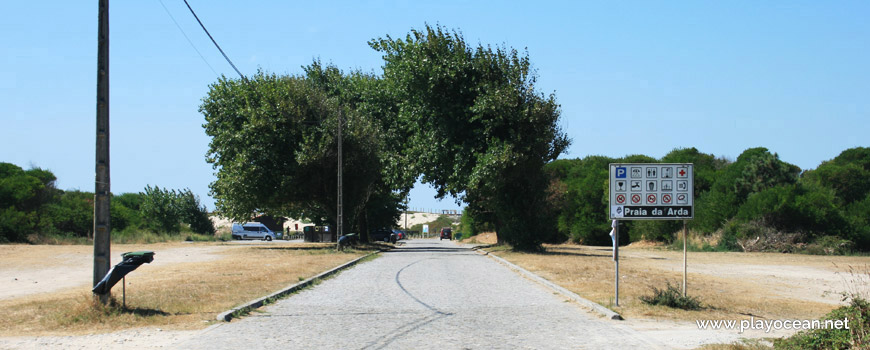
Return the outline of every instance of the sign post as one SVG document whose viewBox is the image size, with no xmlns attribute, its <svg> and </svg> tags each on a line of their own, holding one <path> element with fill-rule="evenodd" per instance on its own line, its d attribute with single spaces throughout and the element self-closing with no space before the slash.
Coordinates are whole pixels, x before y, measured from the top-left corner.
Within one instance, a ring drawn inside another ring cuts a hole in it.
<svg viewBox="0 0 870 350">
<path fill-rule="evenodd" d="M 686 296 L 687 274 L 687 221 L 694 218 L 694 172 L 692 163 L 611 163 L 609 174 L 609 188 L 610 218 L 613 222 L 614 246 L 614 259 L 616 267 L 616 280 L 615 285 L 616 305 L 618 306 L 619 277 L 618 272 L 618 220 L 683 220 L 684 265 L 683 278 L 683 295 Z"/>
<path fill-rule="evenodd" d="M 683 259 L 683 267 L 684 269 L 683 274 L 683 278 L 682 291 L 684 298 L 687 294 L 687 234 L 688 236 L 687 220 L 683 220 Z"/>
<path fill-rule="evenodd" d="M 612 229 L 611 233 L 613 244 L 613 258 L 615 265 L 615 305 L 619 307 L 619 264 L 618 253 L 619 255 L 618 246 L 618 221 L 613 219 L 612 224 Z"/>
</svg>

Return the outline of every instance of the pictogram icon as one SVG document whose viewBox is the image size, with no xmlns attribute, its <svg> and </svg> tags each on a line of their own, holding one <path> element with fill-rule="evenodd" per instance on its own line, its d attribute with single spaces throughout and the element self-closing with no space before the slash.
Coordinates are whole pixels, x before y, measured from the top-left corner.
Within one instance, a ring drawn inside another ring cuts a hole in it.
<svg viewBox="0 0 870 350">
<path fill-rule="evenodd" d="M 626 196 L 623 194 L 618 194 L 616 197 L 616 203 L 619 204 L 624 204 L 626 200 Z"/>
</svg>

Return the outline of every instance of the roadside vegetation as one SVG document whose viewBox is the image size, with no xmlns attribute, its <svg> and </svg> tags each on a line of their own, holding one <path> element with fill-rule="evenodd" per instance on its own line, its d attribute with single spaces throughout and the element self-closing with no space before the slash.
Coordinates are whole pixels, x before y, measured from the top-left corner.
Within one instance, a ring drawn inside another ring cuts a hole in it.
<svg viewBox="0 0 870 350">
<path fill-rule="evenodd" d="M 459 30 L 429 25 L 399 37 L 384 36 L 369 40 L 369 46 L 384 58 L 383 75 L 357 71 L 345 72 L 316 60 L 304 68 L 303 75 L 280 75 L 262 72 L 245 79 L 222 78 L 211 86 L 199 109 L 205 117 L 205 132 L 212 138 L 206 160 L 217 168 L 217 180 L 210 185 L 216 201 L 216 213 L 238 222 L 256 212 L 278 216 L 305 217 L 320 225 L 337 223 L 336 203 L 338 126 L 342 125 L 342 157 L 346 171 L 342 174 L 344 221 L 350 232 L 360 232 L 365 237 L 372 228 L 394 226 L 402 207 L 402 202 L 417 179 L 434 187 L 440 197 L 450 194 L 469 204 L 465 213 L 494 226 L 501 238 L 521 250 L 539 250 L 542 239 L 535 233 L 539 228 L 554 226 L 536 208 L 545 207 L 548 180 L 543 170 L 546 163 L 556 159 L 571 142 L 559 126 L 561 112 L 555 94 L 540 93 L 528 53 L 502 46 L 468 44 Z"/>
<path fill-rule="evenodd" d="M 688 295 L 684 296 L 679 288 L 669 282 L 667 282 L 665 287 L 660 289 L 651 285 L 652 295 L 648 295 L 640 296 L 639 299 L 645 303 L 651 305 L 660 305 L 672 308 L 676 308 L 686 310 L 698 310 L 704 308 L 698 298 Z"/>
<path fill-rule="evenodd" d="M 25 170 L 13 164 L 0 162 L 0 243 L 65 244 L 88 244 L 93 235 L 94 193 L 76 190 L 61 190 L 56 188 L 56 177 L 51 171 L 35 167 Z M 166 189 L 148 185 L 141 193 L 125 193 L 111 196 L 111 210 L 112 240 L 117 243 L 141 243 L 184 240 L 215 240 L 215 229 L 205 207 L 200 204 L 199 198 L 188 189 L 180 190 Z"/>
<path fill-rule="evenodd" d="M 689 221 L 691 249 L 703 251 L 788 252 L 815 254 L 845 254 L 870 251 L 870 167 L 870 148 L 858 147 L 846 150 L 832 160 L 825 161 L 815 169 L 804 170 L 779 159 L 778 155 L 764 148 L 748 148 L 734 161 L 701 152 L 694 148 L 676 149 L 660 159 L 639 155 L 616 158 L 592 156 L 581 159 L 557 160 L 548 164 L 546 169 L 552 177 L 550 208 L 542 209 L 552 214 L 557 224 L 556 232 L 543 235 L 552 243 L 567 241 L 590 245 L 611 245 L 608 208 L 608 164 L 620 162 L 635 163 L 693 163 L 695 171 L 695 219 Z M 665 221 L 621 221 L 620 226 L 620 242 L 653 241 L 674 244 L 683 225 L 679 220 Z"/>
</svg>

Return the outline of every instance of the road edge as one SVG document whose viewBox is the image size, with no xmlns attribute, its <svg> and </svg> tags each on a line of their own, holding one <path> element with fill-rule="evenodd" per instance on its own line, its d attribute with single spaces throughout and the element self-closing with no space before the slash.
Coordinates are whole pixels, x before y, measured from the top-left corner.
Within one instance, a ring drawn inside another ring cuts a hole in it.
<svg viewBox="0 0 870 350">
<path fill-rule="evenodd" d="M 230 322 L 233 318 L 238 318 L 253 310 L 275 301 L 281 298 L 306 288 L 321 280 L 348 268 L 352 267 L 361 261 L 374 255 L 383 252 L 379 250 L 350 261 L 339 266 L 297 283 L 289 286 L 279 291 L 263 297 L 249 301 L 222 313 L 216 317 L 217 321 L 226 322 Z"/>
<path fill-rule="evenodd" d="M 526 277 L 551 289 L 573 300 L 578 303 L 587 307 L 609 319 L 614 320 L 623 320 L 621 315 L 599 304 L 584 298 L 579 295 L 564 288 L 542 277 L 489 252 L 483 249 L 491 246 L 472 247 L 473 249 L 479 253 L 489 257 Z"/>
</svg>

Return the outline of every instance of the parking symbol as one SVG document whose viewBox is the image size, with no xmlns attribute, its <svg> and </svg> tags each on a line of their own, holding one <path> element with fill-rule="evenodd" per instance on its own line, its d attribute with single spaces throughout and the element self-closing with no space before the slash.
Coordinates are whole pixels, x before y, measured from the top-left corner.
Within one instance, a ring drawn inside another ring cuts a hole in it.
<svg viewBox="0 0 870 350">
<path fill-rule="evenodd" d="M 627 173 L 625 167 L 616 167 L 615 170 L 615 177 L 618 178 L 626 178 Z"/>
</svg>

